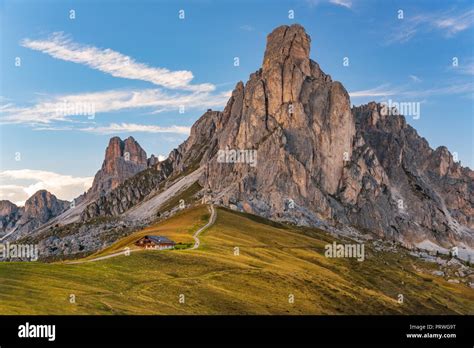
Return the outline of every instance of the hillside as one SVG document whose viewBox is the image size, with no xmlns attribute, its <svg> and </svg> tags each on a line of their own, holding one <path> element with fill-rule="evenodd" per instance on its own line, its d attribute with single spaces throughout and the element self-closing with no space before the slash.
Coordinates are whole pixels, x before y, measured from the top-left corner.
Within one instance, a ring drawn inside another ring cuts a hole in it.
<svg viewBox="0 0 474 348">
<path fill-rule="evenodd" d="M 337 239 L 327 233 L 313 228 L 303 228 L 280 224 L 255 216 L 218 208 L 217 222 L 200 236 L 201 246 L 196 250 L 142 251 L 101 261 L 74 265 L 34 263 L 0 263 L 0 313 L 5 314 L 287 314 L 474 314 L 474 290 L 463 284 L 451 283 L 439 276 L 432 275 L 436 264 L 423 261 L 400 246 L 381 247 L 378 243 L 366 242 L 365 261 L 345 258 L 328 258 L 324 256 L 324 247 Z M 107 253 L 127 246 L 144 234 L 158 234 L 168 236 L 184 243 L 192 242 L 191 234 L 207 222 L 209 214 L 205 206 L 198 206 L 179 213 L 173 217 L 127 237 L 103 252 Z M 397 294 L 404 294 L 404 304 L 397 303 Z M 69 303 L 71 293 L 76 296 L 76 304 Z M 181 294 L 185 294 L 185 303 L 178 302 Z M 289 295 L 294 295 L 294 303 L 289 303 Z M 235 256 L 235 247 L 239 247 L 239 255 Z"/>
</svg>

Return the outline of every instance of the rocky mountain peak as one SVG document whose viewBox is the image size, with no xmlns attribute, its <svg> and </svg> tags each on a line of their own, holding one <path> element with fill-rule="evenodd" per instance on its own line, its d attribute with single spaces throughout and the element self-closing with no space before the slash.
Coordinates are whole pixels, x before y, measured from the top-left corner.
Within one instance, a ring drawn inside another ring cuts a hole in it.
<svg viewBox="0 0 474 348">
<path fill-rule="evenodd" d="M 130 136 L 123 141 L 118 137 L 112 137 L 110 140 L 105 152 L 105 157 L 103 165 L 103 169 L 109 173 L 113 172 L 116 168 L 116 162 L 123 160 L 140 165 L 147 165 L 147 156 L 145 152 L 134 138 Z"/>
<path fill-rule="evenodd" d="M 69 202 L 56 199 L 56 196 L 45 190 L 39 190 L 28 199 L 25 203 L 25 217 L 30 218 L 39 218 L 46 221 L 51 215 L 55 216 L 69 207 Z"/>
<path fill-rule="evenodd" d="M 140 164 L 146 165 L 147 163 L 147 157 L 146 153 L 141 147 L 137 141 L 131 136 L 124 140 L 124 156 L 129 156 L 129 160 L 135 163 Z"/>
<path fill-rule="evenodd" d="M 7 200 L 1 200 L 0 203 L 0 216 L 6 216 L 16 212 L 19 208 L 13 203 Z"/>
<path fill-rule="evenodd" d="M 104 164 L 107 171 L 111 171 L 112 170 L 113 162 L 114 161 L 118 158 L 122 157 L 123 155 L 123 141 L 118 137 L 112 137 L 110 140 L 105 152 Z"/>
<path fill-rule="evenodd" d="M 447 149 L 434 150 L 406 121 L 405 117 L 374 102 L 351 109 L 349 96 L 343 85 L 324 73 L 316 62 L 309 58 L 311 40 L 301 25 L 279 26 L 268 37 L 262 68 L 253 73 L 245 84 L 238 83 L 224 111 L 216 115 L 206 113 L 196 124 L 210 123 L 208 129 L 216 129 L 207 140 L 191 137 L 181 149 L 189 148 L 201 144 L 211 144 L 213 150 L 205 153 L 200 163 L 206 168 L 200 183 L 208 192 L 212 192 L 218 204 L 233 205 L 242 210 L 274 219 L 312 225 L 330 222 L 340 223 L 412 243 L 418 243 L 425 239 L 446 245 L 457 239 L 473 246 L 472 211 L 474 185 L 471 171 L 456 164 Z M 217 150 L 255 151 L 256 165 L 244 161 L 224 163 L 216 156 Z M 179 150 L 171 157 L 185 162 L 186 153 Z M 288 208 L 288 202 L 292 202 L 295 208 Z M 465 226 L 460 229 L 453 221 Z"/>
<path fill-rule="evenodd" d="M 301 25 L 296 24 L 289 26 L 281 26 L 272 31 L 267 38 L 267 43 L 262 67 L 263 71 L 267 71 L 276 65 L 277 66 L 283 66 L 289 62 L 307 75 L 310 75 L 310 63 L 309 56 L 311 39 L 306 33 L 304 28 Z"/>
<path fill-rule="evenodd" d="M 147 154 L 133 137 L 131 136 L 124 140 L 118 137 L 111 138 L 105 152 L 105 157 L 101 168 L 94 177 L 93 185 L 86 195 L 87 199 L 91 200 L 95 199 L 113 189 L 130 177 L 147 168 L 148 164 Z"/>
<path fill-rule="evenodd" d="M 57 199 L 56 196 L 45 190 L 39 190 L 26 200 L 24 207 L 18 207 L 14 204 L 8 201 L 0 201 L 0 235 L 11 231 L 15 229 L 15 235 L 12 237 L 18 239 L 47 222 L 51 219 L 59 215 L 70 207 L 70 202 Z"/>
<path fill-rule="evenodd" d="M 439 146 L 431 155 L 430 168 L 428 168 L 432 170 L 442 177 L 447 175 L 448 173 L 453 174 L 452 172 L 456 169 L 454 160 L 452 155 L 449 151 L 445 146 Z"/>
<path fill-rule="evenodd" d="M 25 208 L 16 206 L 15 204 L 7 200 L 0 200 L 0 236 L 14 228 L 17 222 L 21 217 L 21 216 Z"/>
</svg>

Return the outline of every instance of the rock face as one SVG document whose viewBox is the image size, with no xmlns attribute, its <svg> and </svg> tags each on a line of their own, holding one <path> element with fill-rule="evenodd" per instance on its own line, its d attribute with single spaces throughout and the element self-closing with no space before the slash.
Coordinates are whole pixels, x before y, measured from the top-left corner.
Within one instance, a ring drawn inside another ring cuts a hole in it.
<svg viewBox="0 0 474 348">
<path fill-rule="evenodd" d="M 344 87 L 321 70 L 318 64 L 309 58 L 311 40 L 300 25 L 278 27 L 268 37 L 262 68 L 252 74 L 246 84 L 238 82 L 223 112 L 209 110 L 193 125 L 190 137 L 163 161 L 149 160 L 153 171 L 119 185 L 124 176 L 113 180 L 117 167 L 122 168 L 125 145 L 119 139 L 111 140 L 103 167 L 96 177 L 93 192 L 111 189 L 108 195 L 88 208 L 83 218 L 121 214 L 142 199 L 169 178 L 184 175 L 198 168 L 204 168 L 199 183 L 214 202 L 273 219 L 304 225 L 348 226 L 413 245 L 427 239 L 446 247 L 462 242 L 474 248 L 474 171 L 455 163 L 447 148 L 431 149 L 426 141 L 400 116 L 385 115 L 380 105 L 372 103 L 351 109 L 349 96 Z M 146 167 L 146 155 L 137 150 L 132 157 L 136 160 L 127 175 Z M 146 188 L 140 187 L 140 179 L 147 183 Z"/>
<path fill-rule="evenodd" d="M 57 216 L 65 210 L 69 208 L 70 202 L 57 199 L 56 196 L 45 190 L 39 190 L 25 202 L 24 213 L 19 221 L 19 224 L 24 225 L 28 224 L 37 226 L 46 222 L 53 217 Z"/>
<path fill-rule="evenodd" d="M 2 200 L 0 203 L 0 235 L 5 233 L 14 228 L 17 222 L 20 218 L 23 212 L 23 209 L 18 207 L 10 201 L 6 200 Z"/>
<path fill-rule="evenodd" d="M 45 190 L 40 190 L 31 196 L 25 203 L 25 207 L 19 207 L 8 201 L 2 201 L 0 204 L 0 220 L 2 224 L 2 232 L 6 233 L 15 229 L 15 239 L 19 238 L 52 219 L 60 214 L 70 207 L 70 203 L 67 201 L 59 200 L 52 194 Z"/>
<path fill-rule="evenodd" d="M 351 109 L 349 96 L 343 86 L 321 71 L 317 63 L 309 59 L 310 39 L 300 25 L 278 27 L 268 37 L 262 68 L 251 75 L 248 82 L 237 84 L 223 112 L 207 111 L 193 127 L 190 138 L 170 154 L 168 160 L 175 174 L 193 166 L 196 159 L 205 170 L 199 182 L 216 202 L 269 218 L 307 225 L 319 225 L 322 221 L 337 225 L 342 224 L 412 244 L 428 239 L 445 246 L 460 242 L 474 246 L 473 218 L 474 196 L 473 171 L 454 162 L 447 148 L 432 150 L 426 141 L 409 126 L 403 116 L 384 116 L 380 105 L 373 103 Z"/>
<path fill-rule="evenodd" d="M 408 125 L 403 116 L 384 115 L 384 107 L 375 103 L 353 108 L 357 129 L 357 135 L 354 139 L 355 147 L 354 154 L 344 171 L 339 191 L 340 202 L 345 206 L 348 219 L 352 224 L 391 238 L 408 240 L 414 243 L 430 239 L 446 246 L 456 241 L 463 241 L 472 246 L 474 242 L 474 172 L 454 162 L 452 156 L 444 146 L 433 151 L 426 140 L 418 135 L 414 128 Z"/>
<path fill-rule="evenodd" d="M 216 131 L 216 124 L 222 113 L 209 110 L 192 126 L 190 137 L 176 149 L 169 154 L 168 158 L 160 162 L 153 154 L 148 160 L 148 164 L 149 168 L 126 180 L 89 204 L 81 214 L 81 220 L 86 221 L 101 216 L 118 216 L 140 202 L 149 195 L 151 195 L 160 188 L 160 184 L 171 178 L 188 173 L 200 167 L 200 163 L 206 159 L 211 157 L 217 150 L 217 140 L 213 138 Z"/>
<path fill-rule="evenodd" d="M 86 221 L 96 217 L 118 216 L 143 200 L 147 196 L 159 188 L 159 186 L 167 177 L 168 171 L 149 168 L 128 179 L 117 187 L 109 192 L 103 195 L 88 205 L 81 214 L 81 220 Z"/>
<path fill-rule="evenodd" d="M 86 199 L 92 200 L 104 195 L 111 190 L 115 188 L 129 178 L 142 171 L 147 168 L 148 161 L 146 153 L 135 140 L 132 136 L 123 141 L 118 137 L 112 137 L 105 152 L 105 158 L 103 162 L 102 167 L 95 176 L 92 186 L 86 194 Z"/>
<path fill-rule="evenodd" d="M 217 157 L 209 158 L 207 175 L 204 179 L 209 189 L 216 193 L 226 192 L 220 198 L 224 203 L 237 202 L 246 211 L 274 218 L 291 217 L 299 222 L 310 223 L 316 218 L 326 219 L 332 214 L 328 196 L 336 193 L 343 170 L 345 157 L 350 158 L 352 154 L 352 137 L 356 133 L 348 94 L 341 84 L 322 72 L 317 63 L 309 59 L 310 39 L 300 25 L 278 27 L 269 36 L 262 69 L 251 75 L 246 85 L 238 84 L 222 115 L 216 134 L 218 148 L 239 151 L 255 151 L 257 163 L 254 167 L 246 163 L 221 163 Z M 290 203 L 301 207 L 298 218 L 287 210 Z"/>
<path fill-rule="evenodd" d="M 123 141 L 117 137 L 110 138 L 102 168 L 97 173 L 95 177 L 91 188 L 86 195 L 86 199 L 90 202 L 81 214 L 81 221 L 86 221 L 101 216 L 117 216 L 123 213 L 141 201 L 148 195 L 158 189 L 160 183 L 164 181 L 172 173 L 173 169 L 172 164 L 174 161 L 170 159 L 160 162 L 156 156 L 152 155 L 148 158 L 145 152 L 135 140 L 132 136 Z"/>
</svg>

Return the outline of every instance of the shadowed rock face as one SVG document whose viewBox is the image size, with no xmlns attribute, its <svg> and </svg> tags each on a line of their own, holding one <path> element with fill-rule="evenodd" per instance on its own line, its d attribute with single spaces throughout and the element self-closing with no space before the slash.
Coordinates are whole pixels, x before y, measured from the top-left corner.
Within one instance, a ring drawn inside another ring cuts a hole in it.
<svg viewBox="0 0 474 348">
<path fill-rule="evenodd" d="M 0 233 L 6 232 L 12 229 L 20 218 L 23 212 L 23 209 L 18 207 L 10 201 L 6 200 L 2 200 L 0 203 Z"/>
<path fill-rule="evenodd" d="M 105 158 L 101 169 L 96 173 L 91 189 L 87 192 L 86 199 L 90 200 L 95 199 L 115 188 L 129 178 L 147 168 L 147 157 L 146 153 L 132 136 L 123 141 L 118 137 L 112 137 L 105 152 Z"/>
<path fill-rule="evenodd" d="M 412 242 L 419 242 L 425 239 L 435 240 L 447 246 L 454 241 L 463 241 L 472 246 L 474 242 L 474 172 L 454 162 L 448 150 L 444 146 L 434 150 L 430 148 L 428 142 L 417 134 L 416 130 L 407 124 L 403 116 L 385 116 L 380 105 L 375 103 L 353 108 L 357 129 L 354 154 L 350 162 L 345 168 L 339 191 L 341 202 L 352 209 L 347 211 L 350 222 L 374 232 L 398 239 L 402 238 Z"/>
</svg>

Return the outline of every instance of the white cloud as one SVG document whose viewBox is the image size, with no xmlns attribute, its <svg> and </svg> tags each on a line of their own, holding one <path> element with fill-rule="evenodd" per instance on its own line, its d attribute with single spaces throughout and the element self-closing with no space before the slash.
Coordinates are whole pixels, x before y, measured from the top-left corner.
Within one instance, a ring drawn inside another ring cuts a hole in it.
<svg viewBox="0 0 474 348">
<path fill-rule="evenodd" d="M 436 95 L 472 95 L 474 88 L 474 82 L 470 82 L 466 83 L 453 83 L 450 85 L 419 90 L 411 90 L 401 93 L 406 96 L 417 97 L 426 97 Z"/>
<path fill-rule="evenodd" d="M 168 158 L 167 156 L 163 155 L 159 154 L 161 155 L 158 155 L 158 159 L 160 162 L 163 161 Z"/>
<path fill-rule="evenodd" d="M 142 89 L 112 90 L 66 95 L 47 96 L 41 93 L 36 94 L 38 98 L 36 104 L 19 106 L 0 98 L 0 123 L 9 124 L 50 125 L 49 129 L 68 129 L 73 127 L 58 126 L 57 122 L 65 122 L 76 123 L 94 119 L 97 113 L 107 113 L 139 108 L 148 109 L 147 113 L 155 114 L 168 111 L 176 111 L 182 107 L 186 110 L 199 108 L 204 109 L 224 106 L 230 96 L 230 92 L 213 93 L 216 87 L 208 83 L 196 85 L 192 85 L 193 74 L 189 71 L 171 71 L 167 69 L 153 67 L 137 62 L 132 58 L 110 49 L 102 49 L 76 43 L 61 33 L 55 33 L 45 40 L 37 40 L 25 39 L 20 42 L 25 47 L 45 53 L 55 58 L 84 65 L 109 74 L 118 77 L 148 81 L 156 85 L 162 86 L 167 89 L 156 88 Z M 143 127 L 141 131 L 147 131 Z M 180 132 L 184 130 L 174 129 Z"/>
<path fill-rule="evenodd" d="M 317 6 L 321 4 L 327 4 L 327 3 L 338 6 L 341 6 L 349 9 L 352 8 L 354 0 L 306 0 L 306 3 L 310 6 L 308 7 L 313 7 Z"/>
<path fill-rule="evenodd" d="M 417 76 L 415 75 L 409 75 L 409 77 L 412 81 L 418 83 L 423 81 Z"/>
<path fill-rule="evenodd" d="M 447 36 L 452 36 L 458 33 L 467 29 L 474 24 L 474 10 L 470 10 L 460 14 L 456 14 L 451 16 L 447 15 L 448 16 L 442 16 L 438 18 L 433 18 L 432 24 L 438 28 L 444 30 Z"/>
<path fill-rule="evenodd" d="M 155 110 L 154 113 L 179 110 L 180 106 L 184 106 L 185 110 L 197 108 L 221 107 L 227 102 L 230 92 L 228 91 L 217 94 L 210 94 L 206 92 L 196 92 L 185 94 L 176 93 L 172 94 L 165 92 L 160 89 L 145 89 L 143 90 L 113 90 L 98 92 L 69 95 L 57 96 L 41 101 L 34 105 L 29 107 L 18 107 L 11 104 L 0 106 L 1 123 L 48 124 L 59 121 L 74 121 L 78 116 L 63 111 L 69 106 L 93 106 L 94 114 L 101 113 L 114 112 L 124 110 L 140 108 L 151 108 Z M 80 116 L 87 120 L 90 115 L 84 114 Z"/>
<path fill-rule="evenodd" d="M 215 86 L 208 84 L 190 85 L 193 75 L 191 71 L 171 71 L 165 68 L 152 67 L 146 64 L 137 62 L 132 58 L 128 56 L 110 49 L 103 49 L 92 46 L 84 45 L 73 42 L 72 40 L 61 32 L 56 32 L 46 39 L 42 40 L 33 40 L 26 38 L 21 41 L 21 45 L 27 48 L 45 53 L 57 59 L 59 59 L 85 65 L 89 67 L 117 77 L 146 81 L 171 89 L 176 89 L 192 91 L 209 92 L 214 90 Z"/>
<path fill-rule="evenodd" d="M 351 8 L 352 6 L 352 1 L 350 0 L 330 0 L 330 3 L 341 6 L 348 8 Z"/>
<path fill-rule="evenodd" d="M 395 26 L 395 31 L 392 32 L 386 43 L 391 44 L 396 42 L 400 43 L 404 43 L 409 41 L 419 33 L 427 33 L 435 30 L 439 31 L 447 38 L 452 37 L 458 33 L 468 29 L 474 24 L 474 9 L 466 11 L 453 12 L 452 10 L 442 13 L 426 13 L 410 17 L 406 14 L 404 19 L 398 20 L 399 24 Z"/>
<path fill-rule="evenodd" d="M 396 96 L 400 97 L 421 98 L 437 95 L 463 95 L 471 96 L 474 90 L 474 82 L 460 83 L 455 83 L 454 80 L 451 84 L 443 86 L 424 89 L 405 89 L 406 86 L 396 88 L 392 88 L 389 84 L 384 84 L 371 89 L 349 92 L 350 98 L 364 98 Z"/>
<path fill-rule="evenodd" d="M 350 97 L 353 98 L 374 97 L 382 97 L 394 95 L 400 92 L 396 89 L 394 89 L 390 88 L 388 84 L 384 84 L 371 89 L 349 92 Z"/>
<path fill-rule="evenodd" d="M 23 205 L 27 198 L 31 196 L 39 190 L 45 189 L 55 195 L 58 199 L 71 200 L 83 193 L 92 186 L 93 177 L 75 177 L 68 175 L 64 175 L 48 171 L 38 170 L 23 169 L 21 170 L 10 170 L 0 171 L 0 179 L 2 183 L 0 186 L 0 197 L 13 201 L 16 204 Z"/>
<path fill-rule="evenodd" d="M 178 126 L 174 125 L 166 127 L 164 127 L 153 125 L 148 125 L 128 123 L 113 123 L 107 126 L 91 127 L 76 129 L 81 131 L 100 134 L 106 134 L 129 133 L 134 132 L 157 133 L 172 133 L 190 135 L 190 127 Z"/>
</svg>

